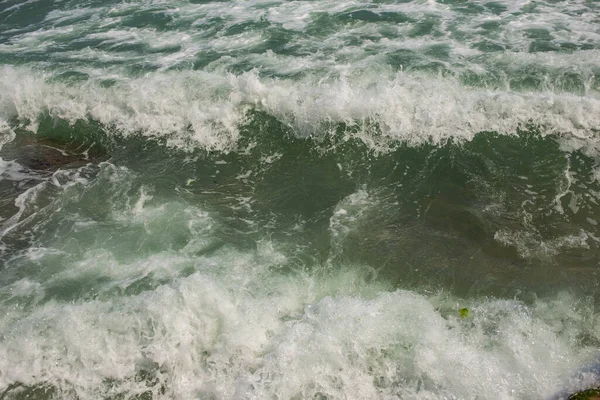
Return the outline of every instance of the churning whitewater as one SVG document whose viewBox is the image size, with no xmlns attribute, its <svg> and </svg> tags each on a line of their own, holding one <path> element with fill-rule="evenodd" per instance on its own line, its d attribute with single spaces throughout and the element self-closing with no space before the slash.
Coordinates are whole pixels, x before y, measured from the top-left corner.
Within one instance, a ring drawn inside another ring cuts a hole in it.
<svg viewBox="0 0 600 400">
<path fill-rule="evenodd" d="M 0 399 L 486 399 L 490 400 L 565 399 L 575 391 L 600 387 L 600 3 L 588 0 L 432 0 L 400 1 L 0 0 Z"/>
</svg>

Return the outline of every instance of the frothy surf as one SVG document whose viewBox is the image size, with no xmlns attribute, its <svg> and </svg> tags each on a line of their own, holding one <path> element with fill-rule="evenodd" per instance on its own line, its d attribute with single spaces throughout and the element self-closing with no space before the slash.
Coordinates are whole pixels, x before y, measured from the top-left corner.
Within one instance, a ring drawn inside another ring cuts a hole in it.
<svg viewBox="0 0 600 400">
<path fill-rule="evenodd" d="M 527 306 L 519 301 L 487 299 L 466 301 L 443 295 L 427 295 L 404 291 L 382 292 L 379 284 L 367 282 L 359 267 L 336 273 L 287 275 L 272 272 L 285 258 L 265 242 L 254 252 L 244 253 L 226 248 L 210 257 L 187 259 L 198 271 L 152 290 L 132 295 L 73 302 L 44 301 L 39 283 L 23 280 L 3 289 L 6 311 L 2 317 L 2 389 L 16 382 L 28 387 L 47 386 L 64 398 L 93 398 L 148 393 L 163 398 L 261 398 L 270 397 L 387 398 L 406 395 L 422 398 L 542 398 L 566 387 L 577 388 L 581 381 L 570 381 L 572 371 L 595 356 L 590 350 L 577 349 L 577 343 L 599 330 L 591 309 L 566 294 Z M 89 273 L 106 273 L 105 261 L 89 255 L 82 261 Z M 182 255 L 164 253 L 143 264 L 179 265 Z M 469 306 L 470 316 L 462 319 L 457 309 Z M 138 269 L 134 264 L 120 264 L 119 270 Z"/>
</svg>

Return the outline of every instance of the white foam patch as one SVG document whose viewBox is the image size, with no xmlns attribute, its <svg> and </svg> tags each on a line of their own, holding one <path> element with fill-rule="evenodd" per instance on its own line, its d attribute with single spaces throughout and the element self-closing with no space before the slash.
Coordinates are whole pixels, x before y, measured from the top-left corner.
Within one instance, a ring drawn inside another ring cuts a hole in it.
<svg viewBox="0 0 600 400">
<path fill-rule="evenodd" d="M 44 178 L 39 174 L 33 171 L 28 170 L 24 167 L 18 163 L 14 161 L 5 161 L 0 157 L 0 180 L 18 181 L 29 180 L 43 180 Z"/>
<path fill-rule="evenodd" d="M 376 200 L 370 197 L 366 188 L 361 188 L 355 192 L 340 201 L 336 206 L 330 219 L 329 225 L 329 229 L 331 236 L 331 245 L 334 250 L 341 250 L 340 247 L 350 232 L 355 229 L 357 224 L 364 216 L 368 209 L 376 204 Z"/>
<path fill-rule="evenodd" d="M 34 304 L 43 299 L 45 294 L 45 291 L 41 283 L 24 278 L 11 284 L 3 286 L 0 290 L 0 297 L 4 303 L 14 301 L 22 303 L 26 300 L 30 300 Z"/>
<path fill-rule="evenodd" d="M 253 107 L 272 115 L 293 128 L 299 136 L 326 134 L 331 124 L 343 123 L 356 127 L 354 134 L 375 148 L 399 141 L 415 144 L 427 142 L 439 143 L 451 138 L 470 140 L 479 131 L 496 131 L 513 134 L 519 125 L 533 123 L 543 127 L 545 133 L 561 133 L 587 139 L 595 139 L 595 131 L 600 124 L 600 100 L 595 95 L 579 96 L 566 93 L 540 92 L 521 93 L 467 88 L 451 78 L 434 78 L 424 75 L 400 73 L 389 76 L 374 75 L 351 78 L 343 76 L 322 81 L 309 78 L 299 81 L 261 78 L 254 72 L 239 75 L 199 72 L 180 72 L 154 73 L 138 79 L 122 79 L 110 88 L 103 88 L 92 81 L 76 85 L 49 83 L 42 76 L 27 69 L 3 67 L 0 85 L 0 118 L 7 120 L 17 118 L 33 131 L 37 129 L 39 117 L 46 114 L 72 122 L 92 119 L 123 135 L 139 134 L 164 138 L 170 143 L 184 148 L 192 143 L 205 148 L 225 150 L 234 148 L 239 136 L 239 128 L 244 123 L 247 107 Z"/>
</svg>

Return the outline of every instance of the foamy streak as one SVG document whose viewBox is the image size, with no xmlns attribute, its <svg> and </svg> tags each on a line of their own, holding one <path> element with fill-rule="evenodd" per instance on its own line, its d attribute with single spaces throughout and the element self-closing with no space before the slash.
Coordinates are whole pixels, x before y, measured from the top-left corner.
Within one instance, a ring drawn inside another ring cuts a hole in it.
<svg viewBox="0 0 600 400">
<path fill-rule="evenodd" d="M 402 141 L 417 145 L 426 141 L 438 143 L 449 138 L 470 139 L 479 131 L 496 131 L 513 134 L 518 125 L 532 122 L 542 126 L 546 133 L 566 133 L 581 138 L 593 138 L 593 130 L 600 127 L 600 100 L 592 94 L 582 97 L 566 93 L 539 92 L 519 93 L 465 88 L 453 79 L 400 73 L 389 78 L 382 76 L 368 76 L 352 79 L 343 77 L 324 81 L 310 79 L 295 81 L 259 78 L 254 72 L 239 75 L 193 72 L 155 73 L 139 79 L 123 79 L 110 88 L 103 88 L 93 81 L 73 86 L 46 82 L 43 76 L 26 69 L 3 67 L 0 76 L 0 119 L 27 121 L 29 130 L 37 130 L 39 118 L 44 113 L 71 122 L 92 119 L 124 135 L 140 134 L 166 138 L 171 144 L 183 147 L 194 141 L 200 147 L 224 150 L 234 148 L 248 105 L 267 112 L 293 128 L 299 136 L 321 135 L 325 126 L 340 123 L 359 126 L 362 130 L 358 135 L 367 143 L 375 145 L 372 126 L 377 123 L 385 141 Z"/>
</svg>

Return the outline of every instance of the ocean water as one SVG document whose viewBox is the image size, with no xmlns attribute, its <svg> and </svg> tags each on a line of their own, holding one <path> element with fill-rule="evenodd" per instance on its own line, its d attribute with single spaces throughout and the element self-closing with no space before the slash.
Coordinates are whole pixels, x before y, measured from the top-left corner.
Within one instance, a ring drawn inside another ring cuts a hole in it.
<svg viewBox="0 0 600 400">
<path fill-rule="evenodd" d="M 555 399 L 572 391 L 600 385 L 597 361 L 600 343 L 600 5 L 596 0 L 325 0 L 303 1 L 259 0 L 0 0 L 0 399 L 406 399 Z"/>
</svg>

